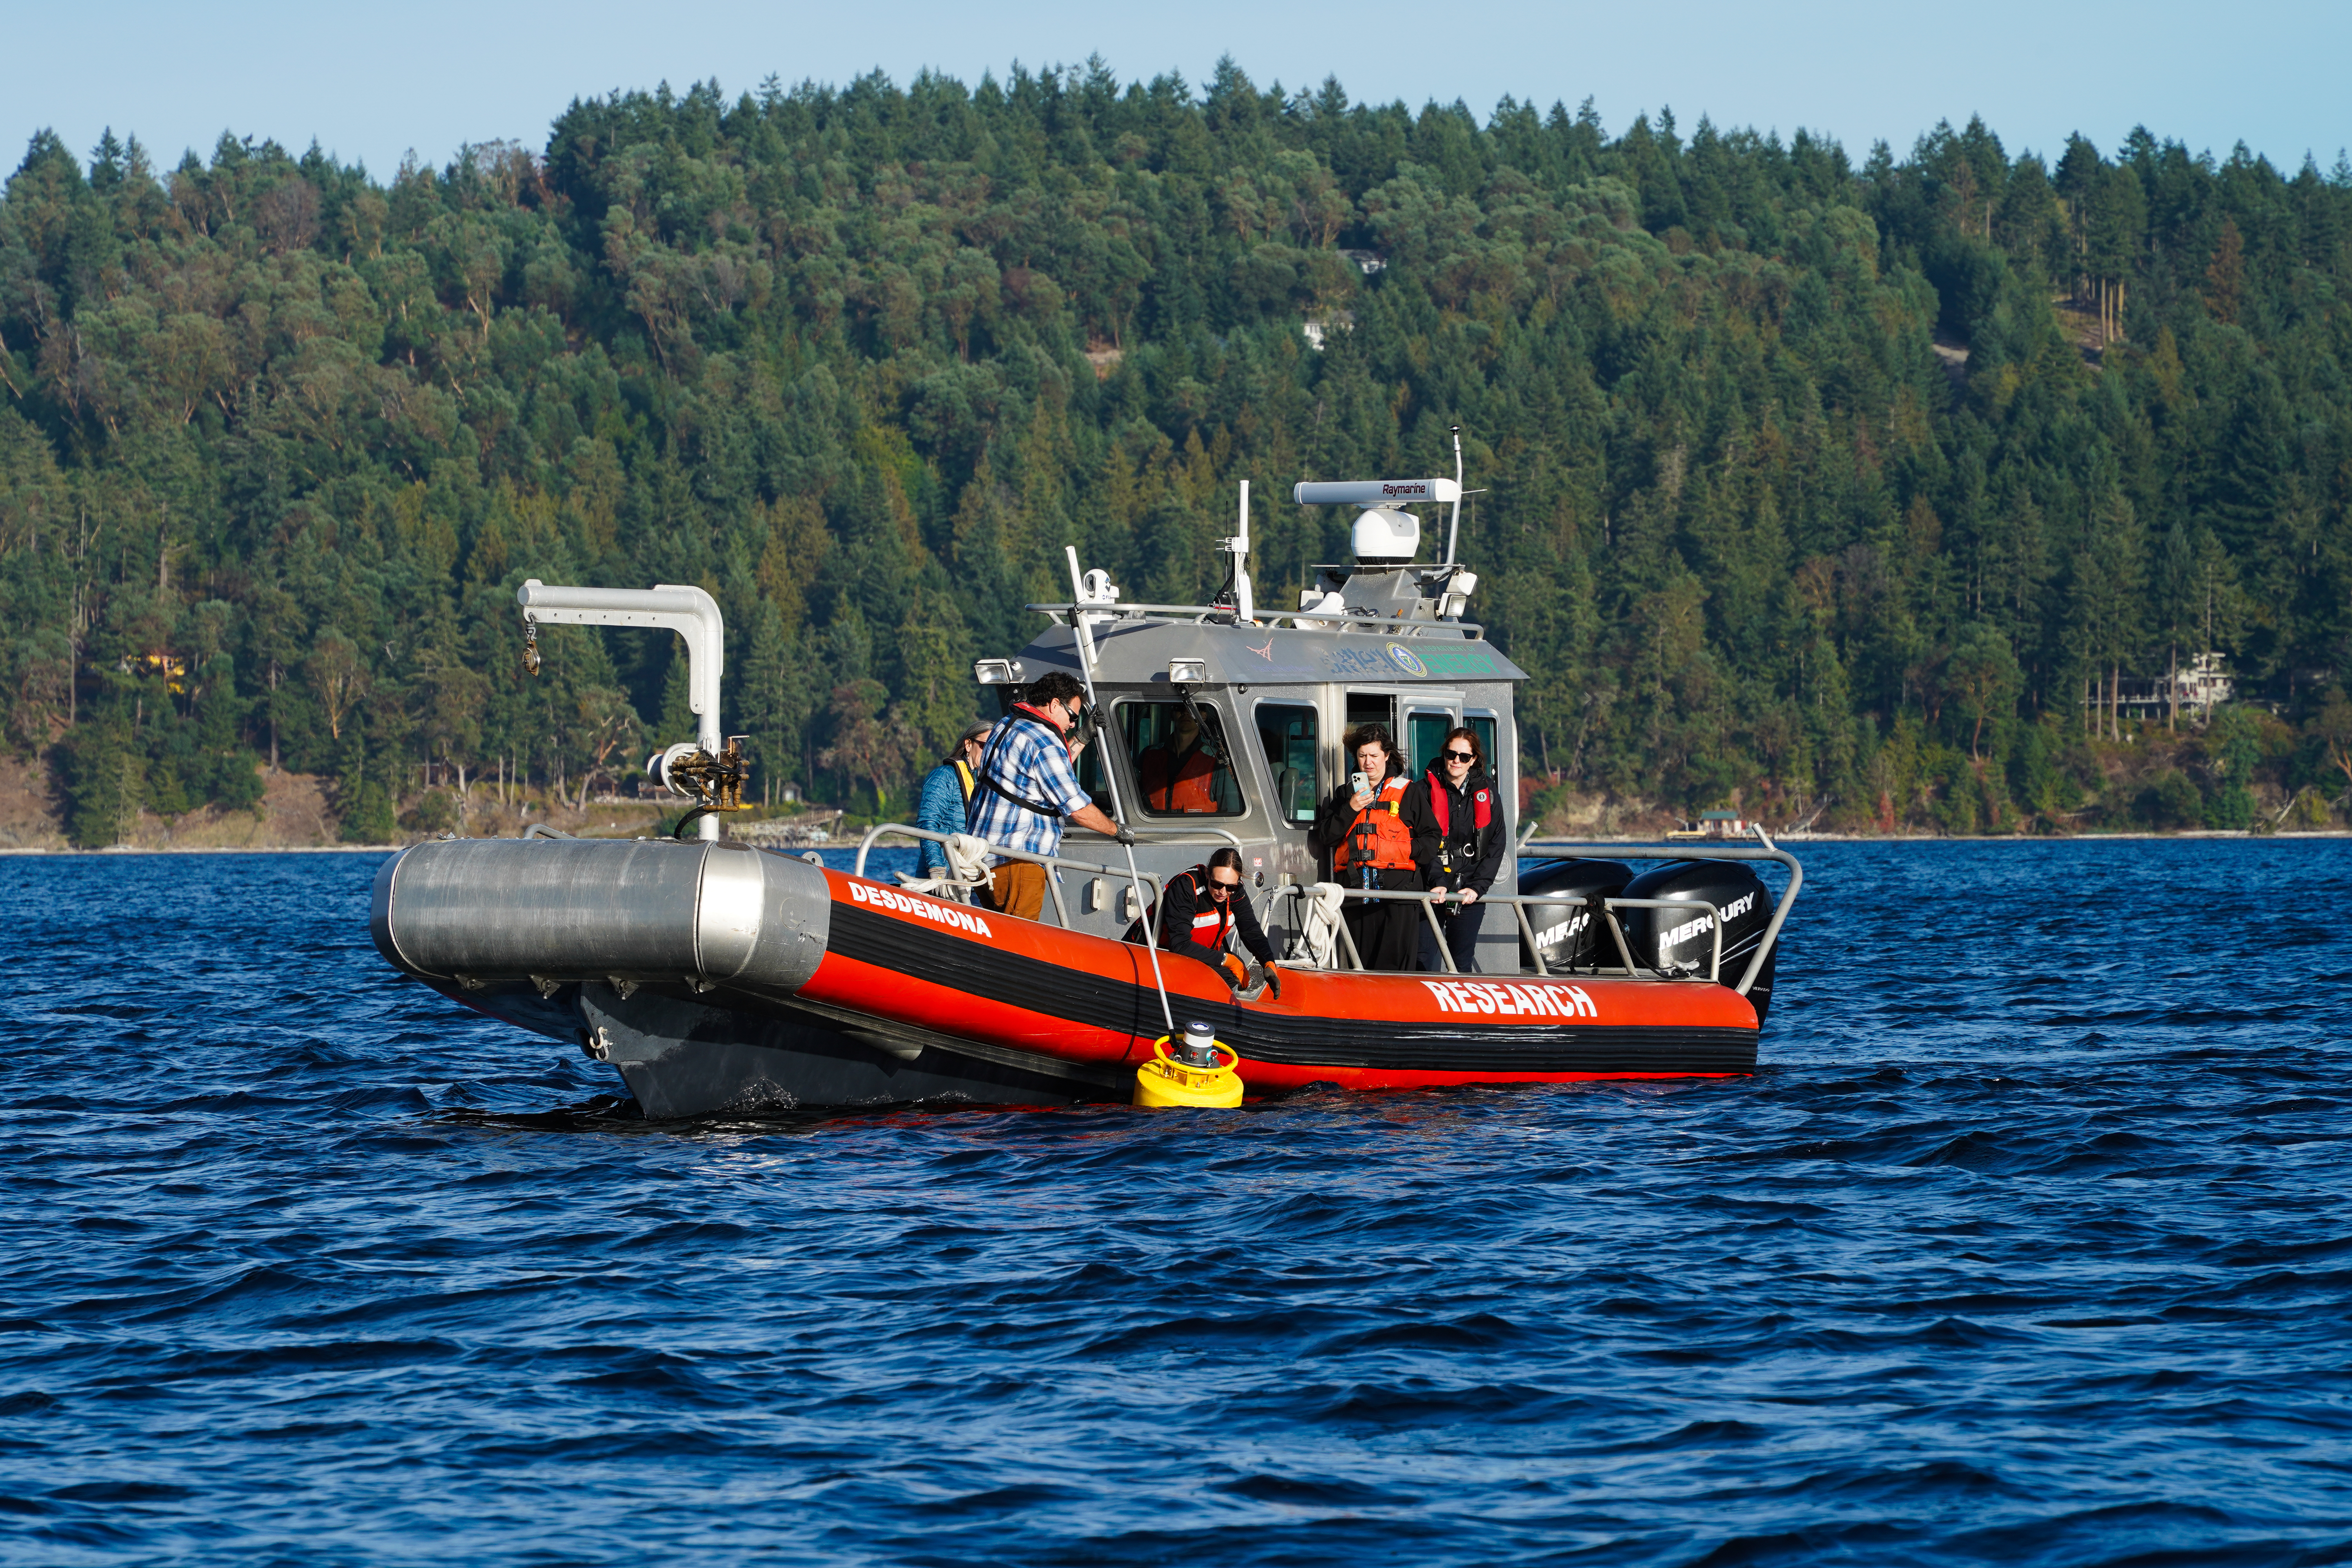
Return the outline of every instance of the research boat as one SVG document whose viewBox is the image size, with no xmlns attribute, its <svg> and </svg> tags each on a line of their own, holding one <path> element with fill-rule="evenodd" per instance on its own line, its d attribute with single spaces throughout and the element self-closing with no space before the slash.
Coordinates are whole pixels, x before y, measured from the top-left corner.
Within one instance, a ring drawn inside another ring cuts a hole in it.
<svg viewBox="0 0 2352 1568">
<path fill-rule="evenodd" d="M 685 639 L 698 737 L 657 753 L 648 770 L 691 809 L 673 838 L 443 838 L 410 847 L 383 866 L 375 884 L 371 934 L 391 964 L 465 1006 L 578 1047 L 615 1068 L 645 1114 L 659 1118 L 916 1103 L 1044 1106 L 1133 1100 L 1186 1025 L 1207 1025 L 1241 1093 L 1265 1095 L 1321 1084 L 1360 1089 L 1738 1075 L 1752 1071 L 1800 865 L 1761 834 L 1690 859 L 1688 847 L 1521 841 L 1496 883 L 1471 971 L 1425 973 L 1365 971 L 1335 912 L 1344 896 L 1308 836 L 1318 803 L 1347 776 L 1341 736 L 1368 721 L 1387 727 L 1416 777 L 1456 724 L 1480 732 L 1506 806 L 1517 802 L 1520 759 L 1512 697 L 1525 674 L 1465 616 L 1477 578 L 1454 561 L 1453 526 L 1440 564 L 1419 564 L 1422 507 L 1460 509 L 1455 478 L 1299 484 L 1296 502 L 1355 508 L 1353 562 L 1321 568 L 1295 611 L 1258 607 L 1248 573 L 1247 484 L 1222 590 L 1203 605 L 1134 604 L 1070 552 L 1072 600 L 1032 606 L 1046 624 L 1016 657 L 980 660 L 974 679 L 1002 710 L 1051 669 L 1080 676 L 1097 699 L 1080 782 L 1135 834 L 1133 848 L 1075 829 L 1054 858 L 1045 919 L 1022 921 L 968 902 L 968 889 L 865 876 L 877 840 L 915 835 L 906 824 L 877 826 L 848 871 L 723 837 L 721 822 L 740 805 L 747 766 L 718 722 L 724 623 L 702 589 L 521 588 L 528 663 L 537 668 L 536 626 L 583 623 L 677 631 Z M 1223 845 L 1242 852 L 1248 892 L 1285 957 L 1255 985 L 1125 939 L 1164 883 Z M 1757 870 L 1780 868 L 1777 895 Z"/>
</svg>

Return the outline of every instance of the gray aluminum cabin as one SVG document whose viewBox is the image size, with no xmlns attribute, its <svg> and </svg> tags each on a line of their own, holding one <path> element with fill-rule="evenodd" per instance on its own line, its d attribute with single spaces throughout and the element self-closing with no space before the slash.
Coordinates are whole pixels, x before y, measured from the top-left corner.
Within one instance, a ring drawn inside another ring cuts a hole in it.
<svg viewBox="0 0 2352 1568">
<path fill-rule="evenodd" d="M 1516 816 L 1519 760 L 1512 688 L 1527 675 L 1463 616 L 1477 578 L 1450 560 L 1415 566 L 1421 525 L 1404 507 L 1416 502 L 1459 503 L 1460 483 L 1441 479 L 1297 485 L 1298 502 L 1355 506 L 1355 563 L 1319 567 L 1297 610 L 1268 613 L 1253 605 L 1245 531 L 1220 543 L 1234 562 L 1227 586 L 1210 605 L 1121 604 L 1104 573 L 1074 571 L 1075 601 L 1030 606 L 1054 622 L 1013 659 L 981 659 L 975 674 L 1010 706 L 1023 686 L 1055 669 L 1082 676 L 1076 618 L 1085 616 L 1094 637 L 1100 738 L 1081 758 L 1080 780 L 1108 812 L 1113 802 L 1101 769 L 1112 766 L 1143 871 L 1165 877 L 1199 862 L 1220 842 L 1240 847 L 1259 909 L 1278 945 L 1297 918 L 1297 901 L 1272 890 L 1328 879 L 1329 859 L 1309 840 L 1318 808 L 1351 771 L 1342 737 L 1358 725 L 1376 721 L 1391 733 L 1410 777 L 1428 770 L 1448 730 L 1465 724 L 1478 732 L 1492 768 L 1507 836 Z M 1123 879 L 1064 881 L 1064 904 L 1072 928 L 1116 937 L 1137 912 Z M 1522 963 L 1516 922 L 1494 919 L 1482 929 L 1476 957 L 1480 971 L 1517 973 Z M 1064 856 L 1103 862 L 1118 858 L 1108 839 L 1074 828 L 1064 840 Z M 1517 892 L 1517 858 L 1507 854 L 1494 892 Z"/>
</svg>

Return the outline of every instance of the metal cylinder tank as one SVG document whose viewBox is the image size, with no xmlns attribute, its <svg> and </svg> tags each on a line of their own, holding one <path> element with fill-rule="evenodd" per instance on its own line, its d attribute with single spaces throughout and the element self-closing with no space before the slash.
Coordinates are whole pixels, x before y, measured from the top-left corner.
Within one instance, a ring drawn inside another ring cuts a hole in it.
<svg viewBox="0 0 2352 1568">
<path fill-rule="evenodd" d="M 700 986 L 729 983 L 788 993 L 804 984 L 824 956 L 832 902 L 823 873 L 812 865 L 731 843 L 539 838 L 434 841 L 414 847 L 385 864 L 376 879 L 370 931 L 380 952 L 398 969 L 430 980 L 681 981 Z"/>
</svg>

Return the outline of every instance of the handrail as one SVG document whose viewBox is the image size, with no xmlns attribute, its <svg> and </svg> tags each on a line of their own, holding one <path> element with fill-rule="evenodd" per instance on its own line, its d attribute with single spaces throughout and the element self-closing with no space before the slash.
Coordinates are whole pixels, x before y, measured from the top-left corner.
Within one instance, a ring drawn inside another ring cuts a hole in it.
<svg viewBox="0 0 2352 1568">
<path fill-rule="evenodd" d="M 1311 609 L 1283 611 L 1261 608 L 1251 625 L 1267 626 L 1286 620 L 1293 623 L 1292 630 L 1325 630 L 1327 624 L 1401 628 L 1399 635 L 1418 635 L 1421 629 L 1461 635 L 1460 640 L 1485 640 L 1483 624 L 1421 618 L 1408 615 L 1363 615 Z M 1192 617 L 1192 624 L 1202 624 L 1213 617 L 1225 617 L 1242 626 L 1234 606 L 1147 604 L 1058 604 L 1042 603 L 1024 605 L 1027 610 L 1045 615 L 1057 625 L 1070 624 L 1063 617 L 1082 612 L 1100 624 L 1112 624 L 1124 619 L 1143 619 L 1154 616 Z"/>
<path fill-rule="evenodd" d="M 1762 847 L 1729 843 L 1699 850 L 1691 842 L 1669 847 L 1597 843 L 1568 839 L 1540 839 L 1523 842 L 1517 852 L 1523 855 L 1534 847 L 1558 853 L 1631 859 L 1725 859 L 1770 861 L 1784 866 L 1790 880 L 1774 907 L 1773 914 L 1740 980 L 1732 988 L 1747 995 L 1774 947 L 1804 881 L 1801 866 L 1792 854 L 1777 847 L 1759 824 L 1755 830 Z"/>
<path fill-rule="evenodd" d="M 1714 947 L 1707 979 L 1719 984 L 1724 922 L 1719 912 L 1703 898 L 1675 900 L 1604 899 L 1601 908 L 1628 975 L 1638 977 L 1643 969 L 1634 963 L 1613 911 L 1622 909 L 1642 908 L 1672 910 L 1706 910 L 1710 917 Z M 1346 889 L 1345 898 L 1422 903 L 1432 928 L 1439 937 L 1438 951 L 1447 973 L 1459 973 L 1437 919 L 1436 909 L 1446 901 L 1447 889 L 1426 890 Z M 1525 913 L 1525 906 L 1565 904 L 1591 906 L 1591 900 L 1582 895 L 1537 894 L 1482 894 L 1478 903 L 1512 906 L 1540 976 L 1549 973 Z M 1314 885 L 1291 883 L 1274 889 L 1275 895 L 1307 896 Z M 1653 969 L 1651 973 L 1667 978 L 1664 972 Z M 1359 957 L 1355 967 L 1363 968 Z"/>
<path fill-rule="evenodd" d="M 989 853 L 1058 869 L 1069 869 L 1089 875 L 1126 877 L 1126 873 L 1112 866 L 1023 851 L 982 840 Z M 898 833 L 919 839 L 944 844 L 950 836 L 898 823 L 885 823 L 869 827 L 860 843 L 852 874 L 865 879 L 867 856 L 878 837 L 887 833 Z M 1045 882 L 1053 900 L 1057 923 L 1065 930 L 1072 929 L 1058 879 L 1049 876 Z M 1152 885 L 1155 906 L 1164 899 L 1164 880 L 1152 873 L 1141 873 L 1141 879 Z"/>
<path fill-rule="evenodd" d="M 1770 861 L 1785 866 L 1790 878 L 1745 971 L 1731 989 L 1747 996 L 1775 944 L 1802 883 L 1802 868 L 1794 856 L 1766 840 L 1765 848 L 1732 846 L 1703 858 Z M 1628 977 L 1639 978 L 1644 971 L 1634 963 L 1614 911 L 1620 909 L 1706 910 L 1712 917 L 1712 952 L 1707 979 L 1720 984 L 1724 923 L 1720 911 L 1702 898 L 1673 900 L 1603 899 L 1601 910 Z M 1484 894 L 1479 902 L 1511 906 L 1540 975 L 1549 975 L 1524 909 L 1530 905 L 1591 905 L 1591 900 L 1580 895 L 1542 893 Z M 1434 934 L 1445 973 L 1460 973 L 1435 913 L 1446 891 L 1347 889 L 1345 898 L 1420 902 Z M 1091 876 L 1125 876 L 1118 868 L 1057 856 L 1037 855 L 989 843 L 989 853 Z M 1678 849 L 1541 839 L 1545 846 L 1608 853 L 1622 858 L 1693 858 Z M 867 856 L 878 837 L 888 832 L 942 844 L 950 837 L 899 823 L 882 823 L 870 827 L 860 843 L 853 874 L 865 878 Z M 1058 879 L 1047 878 L 1058 925 L 1071 929 Z M 1273 898 L 1310 896 L 1316 884 L 1289 882 L 1267 890 Z M 1344 921 L 1338 931 L 1355 971 L 1366 970 Z M 1164 879 L 1151 873 L 1140 874 L 1153 888 L 1155 906 L 1164 900 Z"/>
<path fill-rule="evenodd" d="M 1137 833 L 1135 841 L 1139 847 L 1164 846 L 1186 847 L 1216 840 L 1176 836 L 1150 835 Z M 1206 826 L 1185 830 L 1190 833 L 1210 834 L 1237 848 L 1246 847 L 1245 841 L 1237 835 L 1225 829 Z M 1078 828 L 1075 832 L 1091 834 L 1107 841 L 1115 841 L 1093 829 Z"/>
</svg>

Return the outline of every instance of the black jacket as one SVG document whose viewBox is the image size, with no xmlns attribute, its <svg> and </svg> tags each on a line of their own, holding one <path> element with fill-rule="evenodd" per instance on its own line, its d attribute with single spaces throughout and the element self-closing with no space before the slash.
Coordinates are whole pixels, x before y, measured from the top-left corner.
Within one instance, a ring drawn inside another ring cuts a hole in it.
<svg viewBox="0 0 2352 1568">
<path fill-rule="evenodd" d="M 1205 867 L 1196 867 L 1168 880 L 1160 914 L 1160 942 L 1165 952 L 1194 957 L 1214 966 L 1223 949 L 1212 949 L 1192 940 L 1192 922 L 1196 915 L 1213 903 L 1199 887 L 1209 879 Z M 1233 927 L 1245 949 L 1262 963 L 1274 963 L 1277 953 L 1264 932 L 1244 886 L 1235 888 L 1228 897 Z"/>
<path fill-rule="evenodd" d="M 1499 875 L 1508 837 L 1508 826 L 1496 785 L 1482 773 L 1474 773 L 1457 791 L 1434 768 L 1415 783 L 1401 813 L 1414 827 L 1414 856 L 1430 888 L 1469 889 L 1485 898 Z M 1475 827 L 1475 794 L 1482 789 L 1490 792 L 1490 818 L 1483 833 Z M 1446 798 L 1450 832 L 1441 836 L 1433 797 L 1441 791 Z"/>
</svg>

